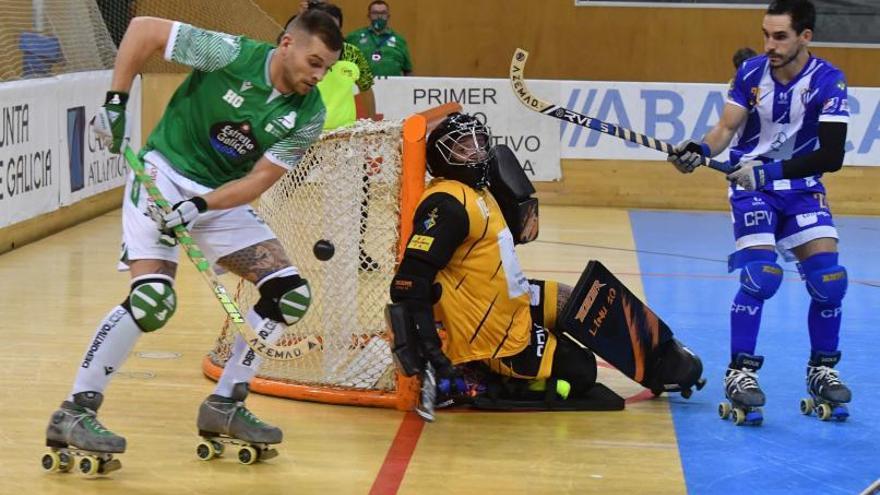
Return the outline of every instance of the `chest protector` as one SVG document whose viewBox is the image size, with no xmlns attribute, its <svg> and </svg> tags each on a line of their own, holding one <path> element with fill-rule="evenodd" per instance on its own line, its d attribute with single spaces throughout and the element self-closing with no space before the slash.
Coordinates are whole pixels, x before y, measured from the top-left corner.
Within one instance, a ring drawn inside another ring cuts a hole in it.
<svg viewBox="0 0 880 495">
<path fill-rule="evenodd" d="M 478 191 L 459 182 L 441 179 L 432 181 L 422 197 L 438 192 L 444 192 L 458 199 L 466 210 L 469 221 L 469 231 L 466 238 L 455 251 L 449 263 L 437 275 L 435 281 L 443 286 L 441 298 L 434 306 L 435 314 L 447 333 L 445 353 L 454 364 L 481 359 L 504 357 L 520 352 L 529 343 L 531 326 L 529 288 L 514 249 L 514 240 L 498 204 L 490 192 L 484 189 Z"/>
</svg>

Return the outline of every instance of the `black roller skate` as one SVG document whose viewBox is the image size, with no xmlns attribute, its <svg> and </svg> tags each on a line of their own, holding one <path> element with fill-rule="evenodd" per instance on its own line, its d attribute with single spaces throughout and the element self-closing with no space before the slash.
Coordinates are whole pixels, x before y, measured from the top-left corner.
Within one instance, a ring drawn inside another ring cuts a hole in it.
<svg viewBox="0 0 880 495">
<path fill-rule="evenodd" d="M 46 434 L 46 444 L 51 450 L 42 456 L 41 464 L 47 472 L 68 472 L 75 466 L 78 471 L 85 475 L 105 474 L 121 468 L 121 461 L 113 458 L 113 454 L 124 453 L 126 446 L 126 440 L 105 428 L 96 418 L 96 413 L 103 400 L 103 395 L 98 392 L 83 392 L 74 394 L 73 401 L 64 401 L 61 406 L 51 417 Z"/>
<path fill-rule="evenodd" d="M 807 392 L 811 396 L 800 400 L 800 412 L 805 415 L 810 415 L 814 411 L 820 420 L 825 421 L 832 419 L 839 421 L 844 421 L 850 416 L 845 404 L 851 401 L 851 392 L 847 386 L 840 381 L 837 370 L 833 369 L 839 361 L 841 356 L 841 352 L 823 352 L 815 351 L 811 355 L 807 368 L 806 375 Z"/>
<path fill-rule="evenodd" d="M 700 358 L 675 338 L 658 348 L 655 363 L 655 369 L 651 376 L 656 377 L 646 385 L 656 397 L 665 392 L 670 393 L 679 392 L 683 398 L 687 399 L 691 397 L 694 388 L 700 390 L 706 385 L 706 379 L 702 377 L 703 367 Z"/>
<path fill-rule="evenodd" d="M 723 419 L 730 417 L 737 426 L 744 425 L 759 426 L 763 421 L 763 411 L 761 407 L 765 404 L 765 395 L 758 385 L 757 378 L 757 372 L 763 364 L 764 356 L 756 356 L 743 353 L 738 353 L 726 372 L 724 382 L 727 401 L 719 404 L 718 410 L 719 416 Z"/>
<path fill-rule="evenodd" d="M 231 398 L 211 394 L 200 406 L 197 424 L 202 441 L 198 445 L 196 451 L 198 458 L 207 461 L 222 455 L 226 444 L 233 445 L 238 448 L 237 454 L 239 462 L 246 465 L 276 457 L 278 453 L 272 446 L 281 442 L 283 435 L 281 430 L 260 420 L 243 405 L 249 391 L 247 383 L 239 383 L 234 386 Z"/>
</svg>

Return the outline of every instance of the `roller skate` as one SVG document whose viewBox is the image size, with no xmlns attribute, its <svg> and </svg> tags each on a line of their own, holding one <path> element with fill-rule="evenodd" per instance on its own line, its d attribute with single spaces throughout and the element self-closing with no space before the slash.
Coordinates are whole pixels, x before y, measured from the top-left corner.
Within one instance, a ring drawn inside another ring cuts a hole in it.
<svg viewBox="0 0 880 495">
<path fill-rule="evenodd" d="M 851 392 L 847 386 L 839 380 L 838 371 L 832 368 L 839 362 L 841 355 L 839 351 L 829 353 L 825 352 L 814 351 L 807 366 L 806 375 L 807 392 L 811 396 L 800 400 L 800 413 L 809 416 L 814 411 L 820 420 L 825 421 L 832 419 L 839 421 L 844 421 L 850 416 L 845 404 L 851 401 Z"/>
<path fill-rule="evenodd" d="M 730 417 L 737 426 L 744 425 L 760 426 L 763 421 L 763 412 L 761 406 L 765 405 L 765 396 L 757 381 L 757 372 L 763 364 L 764 356 L 755 356 L 739 352 L 729 367 L 724 378 L 726 402 L 720 403 L 718 409 L 719 416 L 723 419 Z"/>
<path fill-rule="evenodd" d="M 41 464 L 46 472 L 67 472 L 75 467 L 81 473 L 85 475 L 107 474 L 121 468 L 121 461 L 114 459 L 113 454 L 124 453 L 126 446 L 126 440 L 105 428 L 96 418 L 96 413 L 103 400 L 103 395 L 98 392 L 82 392 L 73 395 L 73 401 L 64 401 L 56 412 L 52 415 L 46 431 L 46 444 L 51 450 L 42 456 Z"/>
<path fill-rule="evenodd" d="M 673 338 L 658 349 L 655 370 L 652 376 L 657 377 L 645 384 L 652 392 L 654 396 L 658 396 L 665 392 L 670 393 L 679 392 L 683 398 L 687 399 L 691 397 L 694 388 L 700 390 L 706 385 L 706 379 L 702 377 L 703 367 L 700 358 L 678 340 Z"/>
<path fill-rule="evenodd" d="M 239 383 L 234 386 L 231 398 L 211 394 L 200 406 L 197 423 L 202 440 L 198 445 L 196 451 L 198 458 L 207 461 L 223 454 L 225 445 L 232 445 L 239 449 L 237 453 L 239 462 L 246 465 L 276 457 L 278 453 L 271 445 L 281 443 L 283 435 L 279 428 L 266 424 L 251 413 L 243 403 L 249 392 L 248 383 Z"/>
</svg>

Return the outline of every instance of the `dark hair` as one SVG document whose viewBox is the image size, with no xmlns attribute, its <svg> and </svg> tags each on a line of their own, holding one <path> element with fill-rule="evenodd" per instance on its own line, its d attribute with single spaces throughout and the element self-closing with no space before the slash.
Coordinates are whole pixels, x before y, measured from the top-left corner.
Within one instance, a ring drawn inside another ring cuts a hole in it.
<svg viewBox="0 0 880 495">
<path fill-rule="evenodd" d="M 342 51 L 344 39 L 339 27 L 330 14 L 316 8 L 313 8 L 291 18 L 286 27 L 285 33 L 293 33 L 294 31 L 301 30 L 316 36 L 332 51 Z"/>
<path fill-rule="evenodd" d="M 343 16 L 342 9 L 338 6 L 334 4 L 330 3 L 325 3 L 310 3 L 308 9 L 311 10 L 319 10 L 325 12 L 333 17 L 338 21 L 340 30 L 343 24 Z"/>
<path fill-rule="evenodd" d="M 388 4 L 385 0 L 373 0 L 368 6 L 368 12 L 371 10 L 372 6 L 379 4 L 380 5 L 385 5 L 390 11 L 390 8 Z"/>
<path fill-rule="evenodd" d="M 805 29 L 815 30 L 816 12 L 814 5 L 808 0 L 773 0 L 769 5 L 766 13 L 773 15 L 783 15 L 788 14 L 791 18 L 791 26 L 797 34 L 801 34 Z"/>
<path fill-rule="evenodd" d="M 734 53 L 732 59 L 735 70 L 741 66 L 744 61 L 757 55 L 756 51 L 749 47 L 744 47 L 739 49 Z"/>
</svg>

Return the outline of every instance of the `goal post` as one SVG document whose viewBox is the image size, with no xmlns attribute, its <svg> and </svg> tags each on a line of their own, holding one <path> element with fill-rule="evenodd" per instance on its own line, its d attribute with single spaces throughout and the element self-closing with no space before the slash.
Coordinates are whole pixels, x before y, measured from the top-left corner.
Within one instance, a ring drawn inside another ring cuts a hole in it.
<svg viewBox="0 0 880 495">
<path fill-rule="evenodd" d="M 458 103 L 450 103 L 395 121 L 358 121 L 355 125 L 326 133 L 311 147 L 300 164 L 263 195 L 256 210 L 277 235 L 291 259 L 311 285 L 314 299 L 304 319 L 288 328 L 283 338 L 291 343 L 310 335 L 319 337 L 323 349 L 302 358 L 288 361 L 265 360 L 251 385 L 251 390 L 262 394 L 326 403 L 394 408 L 400 410 L 413 410 L 418 398 L 419 380 L 398 374 L 391 357 L 390 338 L 384 319 L 384 307 L 389 301 L 390 282 L 411 232 L 414 212 L 425 186 L 425 143 L 427 132 L 447 115 L 462 109 Z M 204 375 L 217 381 L 230 354 L 235 333 L 224 324 L 214 347 L 202 361 Z M 242 308 L 251 307 L 259 296 L 251 284 L 240 282 L 235 296 Z M 333 257 L 325 262 L 317 259 L 312 252 L 315 241 L 328 239 L 336 248 Z"/>
</svg>

